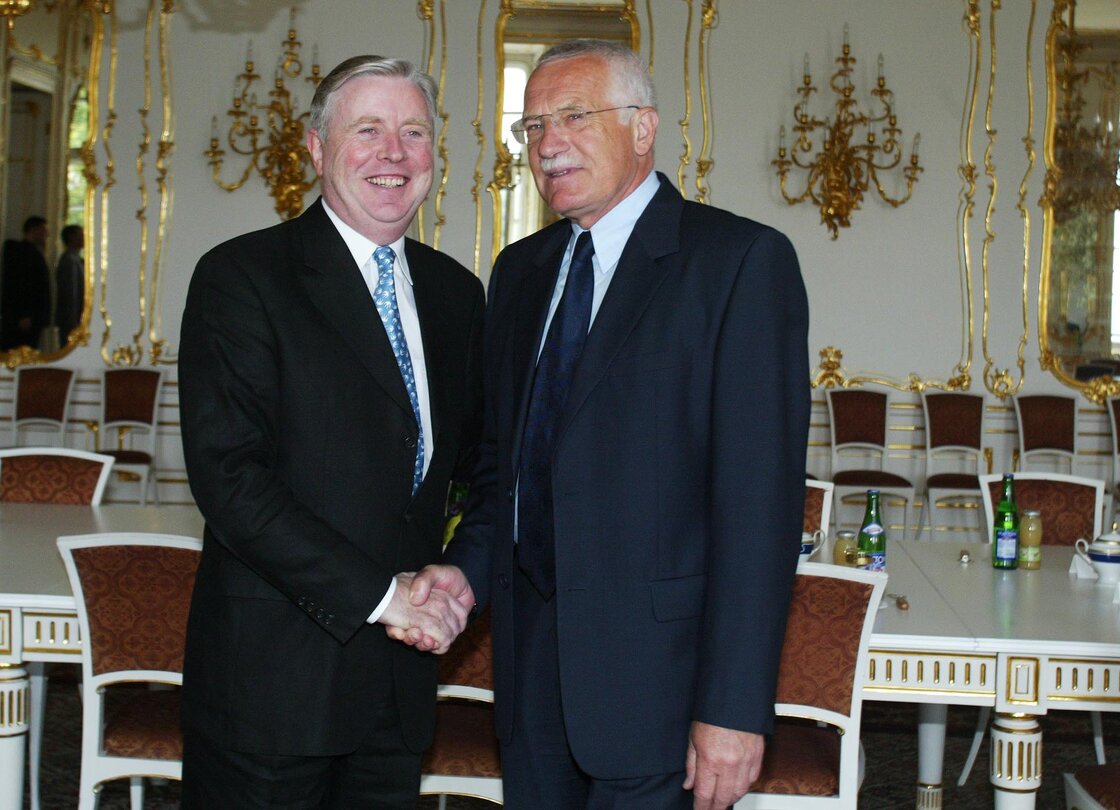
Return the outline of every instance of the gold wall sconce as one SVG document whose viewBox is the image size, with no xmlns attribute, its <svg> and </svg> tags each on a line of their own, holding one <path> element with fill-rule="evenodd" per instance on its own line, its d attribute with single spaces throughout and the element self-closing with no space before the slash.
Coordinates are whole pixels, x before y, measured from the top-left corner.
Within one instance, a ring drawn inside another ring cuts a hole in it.
<svg viewBox="0 0 1120 810">
<path fill-rule="evenodd" d="M 818 90 L 813 86 L 808 53 L 805 57 L 802 85 L 796 89 L 801 99 L 794 106 L 793 142 L 787 158 L 785 126 L 780 127 L 778 157 L 771 163 L 776 167 L 783 197 L 790 206 L 810 200 L 819 207 L 822 222 L 830 230 L 832 240 L 837 239 L 839 227 L 849 227 L 852 213 L 860 208 L 864 195 L 873 184 L 879 196 L 893 207 L 899 207 L 909 200 L 922 168 L 918 162 L 919 134 L 915 134 L 911 154 L 904 166 L 900 139 L 902 133 L 895 114 L 893 92 L 887 87 L 883 69 L 883 56 L 879 54 L 877 82 L 871 92 L 881 109 L 877 115 L 862 111 L 853 97 L 855 87 L 850 76 L 857 61 L 851 54 L 847 24 L 844 25 L 842 55 L 835 60 L 840 66 L 828 83 L 837 96 L 832 116 L 819 118 L 809 113 L 809 97 Z M 906 194 L 899 199 L 892 198 L 883 187 L 879 175 L 900 168 L 906 181 Z M 804 190 L 791 194 L 787 186 L 793 167 L 807 171 Z M 819 135 L 820 144 L 813 143 Z"/>
<path fill-rule="evenodd" d="M 0 0 L 0 16 L 6 20 L 7 27 L 10 32 L 14 26 L 15 18 L 23 15 L 29 12 L 31 7 L 31 0 Z"/>
<path fill-rule="evenodd" d="M 226 152 L 219 147 L 220 135 L 217 115 L 212 117 L 210 147 L 205 151 L 215 184 L 229 192 L 242 188 L 255 169 L 266 184 L 273 199 L 276 212 L 286 221 L 302 212 L 304 194 L 314 186 L 318 179 L 305 146 L 305 126 L 310 111 L 299 112 L 297 103 L 284 80 L 299 78 L 304 72 L 299 53 L 301 46 L 295 26 L 295 8 L 289 15 L 289 27 L 265 102 L 260 102 L 252 86 L 262 77 L 256 73 L 251 40 L 249 42 L 244 71 L 235 77 L 232 104 L 225 114 L 231 119 L 226 136 L 227 145 L 233 153 L 249 158 L 238 180 L 226 183 L 220 176 Z M 316 87 L 322 78 L 318 62 L 317 47 L 313 46 L 310 73 L 304 80 Z"/>
</svg>

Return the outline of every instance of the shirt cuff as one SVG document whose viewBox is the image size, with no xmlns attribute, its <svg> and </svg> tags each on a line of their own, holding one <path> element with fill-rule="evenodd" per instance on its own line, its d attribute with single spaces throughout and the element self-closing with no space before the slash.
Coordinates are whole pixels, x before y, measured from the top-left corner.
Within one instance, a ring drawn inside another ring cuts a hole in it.
<svg viewBox="0 0 1120 810">
<path fill-rule="evenodd" d="M 367 619 L 367 623 L 372 624 L 376 623 L 387 608 L 394 594 L 396 586 L 396 579 L 394 576 L 387 591 L 377 606 Z"/>
</svg>

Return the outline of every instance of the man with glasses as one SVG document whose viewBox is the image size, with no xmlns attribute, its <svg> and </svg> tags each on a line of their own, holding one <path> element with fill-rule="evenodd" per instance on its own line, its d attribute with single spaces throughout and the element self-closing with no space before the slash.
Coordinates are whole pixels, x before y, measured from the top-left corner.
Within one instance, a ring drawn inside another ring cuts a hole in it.
<svg viewBox="0 0 1120 810">
<path fill-rule="evenodd" d="M 740 799 L 760 772 L 765 737 L 772 729 L 776 678 L 801 529 L 809 403 L 806 296 L 793 247 L 780 232 L 724 211 L 686 201 L 664 176 L 653 172 L 658 114 L 649 72 L 637 54 L 624 47 L 595 40 L 558 44 L 542 57 L 525 87 L 525 115 L 514 127 L 545 203 L 567 218 L 503 250 L 492 272 L 484 349 L 486 418 L 482 454 L 465 513 L 440 565 L 421 571 L 412 588 L 414 603 L 440 587 L 460 594 L 468 586 L 492 609 L 497 731 L 501 741 L 506 806 L 515 810 L 550 808 L 723 808 Z"/>
</svg>

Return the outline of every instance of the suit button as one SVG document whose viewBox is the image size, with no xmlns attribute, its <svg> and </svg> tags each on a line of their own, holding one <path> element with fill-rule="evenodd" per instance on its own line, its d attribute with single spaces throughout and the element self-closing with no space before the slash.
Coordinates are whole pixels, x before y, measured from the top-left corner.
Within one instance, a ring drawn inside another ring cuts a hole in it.
<svg viewBox="0 0 1120 810">
<path fill-rule="evenodd" d="M 507 498 L 511 503 L 514 499 L 514 492 L 512 488 L 508 488 L 506 494 Z"/>
<path fill-rule="evenodd" d="M 404 440 L 405 446 L 410 449 L 415 449 L 417 442 L 415 438 L 411 436 L 407 436 Z"/>
<path fill-rule="evenodd" d="M 306 597 L 301 596 L 297 601 L 297 605 L 302 608 L 305 605 L 306 601 Z"/>
<path fill-rule="evenodd" d="M 333 622 L 334 616 L 328 613 L 323 620 L 324 624 L 329 625 Z"/>
<path fill-rule="evenodd" d="M 407 524 L 411 524 L 413 521 L 413 515 L 410 513 L 405 513 L 404 518 L 404 522 Z"/>
<path fill-rule="evenodd" d="M 325 614 L 324 610 L 320 608 L 316 613 L 316 617 L 320 620 L 324 618 Z"/>
<path fill-rule="evenodd" d="M 509 576 L 503 573 L 499 575 L 498 580 L 500 586 L 504 589 L 508 589 L 510 581 Z"/>
</svg>

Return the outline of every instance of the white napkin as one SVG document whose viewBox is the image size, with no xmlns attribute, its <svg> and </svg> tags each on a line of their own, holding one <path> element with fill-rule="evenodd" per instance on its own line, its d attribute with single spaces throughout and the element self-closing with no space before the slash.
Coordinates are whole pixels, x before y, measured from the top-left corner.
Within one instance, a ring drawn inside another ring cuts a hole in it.
<svg viewBox="0 0 1120 810">
<path fill-rule="evenodd" d="M 1098 579 L 1098 575 L 1089 562 L 1084 559 L 1081 555 L 1075 552 L 1072 557 L 1069 569 L 1069 573 L 1074 574 L 1079 579 Z"/>
</svg>

